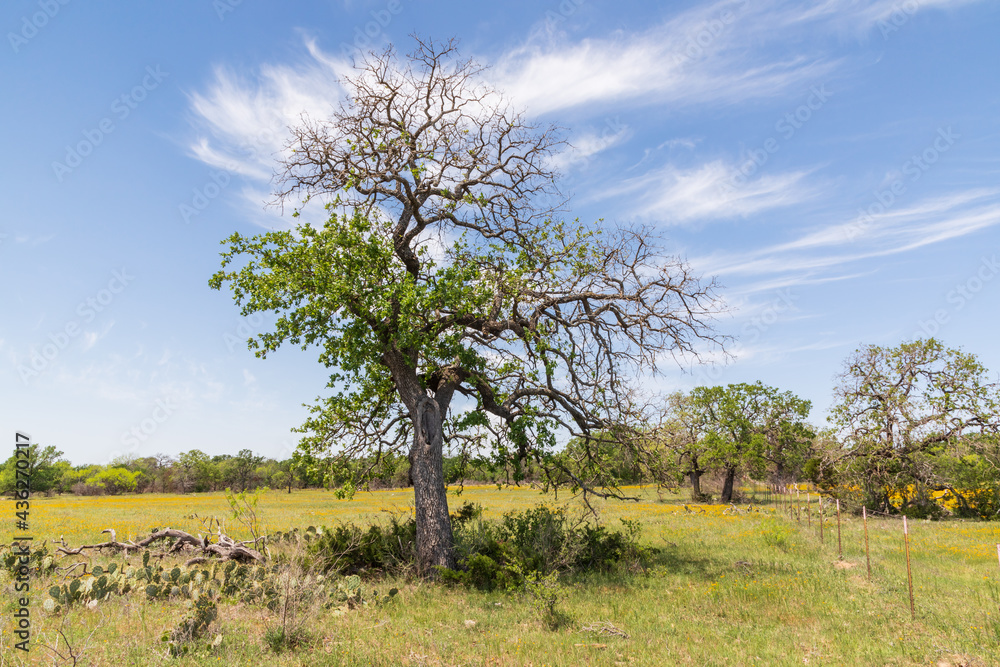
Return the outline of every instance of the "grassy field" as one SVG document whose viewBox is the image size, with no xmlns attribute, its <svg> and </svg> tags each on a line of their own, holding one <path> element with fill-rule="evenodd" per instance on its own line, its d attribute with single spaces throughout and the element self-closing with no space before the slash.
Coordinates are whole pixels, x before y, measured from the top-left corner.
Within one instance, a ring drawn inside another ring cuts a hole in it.
<svg viewBox="0 0 1000 667">
<path fill-rule="evenodd" d="M 81 665 L 626 665 L 1000 665 L 1000 570 L 997 559 L 1000 524 L 912 521 L 909 532 L 917 618 L 911 621 L 901 521 L 884 519 L 869 520 L 872 580 L 868 581 L 861 519 L 845 516 L 842 529 L 843 559 L 838 559 L 836 525 L 827 518 L 824 544 L 820 542 L 816 518 L 792 520 L 775 505 L 741 505 L 737 514 L 720 505 L 693 505 L 680 496 L 660 497 L 651 489 L 634 489 L 641 502 L 599 502 L 601 520 L 611 525 L 626 517 L 643 524 L 643 542 L 660 550 L 647 571 L 636 574 L 566 576 L 556 606 L 563 620 L 554 630 L 525 598 L 502 593 L 484 593 L 407 580 L 379 583 L 379 587 L 397 586 L 401 593 L 390 603 L 341 615 L 319 614 L 306 623 L 313 639 L 309 647 L 274 655 L 263 644 L 264 629 L 277 623 L 274 614 L 257 606 L 221 603 L 215 634 L 221 634 L 220 645 L 193 656 L 168 658 L 159 638 L 187 613 L 184 602 L 148 603 L 138 594 L 49 615 L 41 607 L 51 581 L 34 582 L 31 601 L 32 651 L 27 657 L 11 648 L 15 597 L 10 579 L 3 581 L 0 665 L 69 665 L 44 644 L 69 655 L 58 629 L 68 637 Z M 32 499 L 31 518 L 35 539 L 64 537 L 71 545 L 101 541 L 101 529 L 115 527 L 121 540 L 165 525 L 198 533 L 204 516 L 226 517 L 228 506 L 222 494 L 196 494 L 188 496 L 74 497 Z M 411 491 L 360 492 L 353 500 L 339 500 L 324 491 L 269 492 L 260 500 L 259 513 L 270 531 L 349 521 L 383 521 L 389 513 L 407 514 L 413 500 Z M 461 498 L 451 498 L 453 508 L 466 500 L 484 505 L 486 519 L 541 503 L 579 508 L 569 495 L 551 496 L 526 488 L 467 487 Z M 4 500 L 0 505 L 13 526 L 14 503 Z"/>
</svg>

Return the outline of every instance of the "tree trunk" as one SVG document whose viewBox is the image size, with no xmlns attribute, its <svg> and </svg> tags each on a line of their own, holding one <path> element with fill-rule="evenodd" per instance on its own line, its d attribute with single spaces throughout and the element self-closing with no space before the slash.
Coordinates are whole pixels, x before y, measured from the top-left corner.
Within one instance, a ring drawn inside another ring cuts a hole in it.
<svg viewBox="0 0 1000 667">
<path fill-rule="evenodd" d="M 721 503 L 730 503 L 732 499 L 734 487 L 735 478 L 737 470 L 735 467 L 727 467 L 725 470 L 725 478 L 721 498 Z"/>
<path fill-rule="evenodd" d="M 702 471 L 694 467 L 690 472 L 690 477 L 692 488 L 692 501 L 699 501 L 702 497 L 702 493 L 700 487 L 700 479 Z"/>
<path fill-rule="evenodd" d="M 413 416 L 414 438 L 411 454 L 411 472 L 414 489 L 418 571 L 424 576 L 434 577 L 433 565 L 454 569 L 453 536 L 447 501 L 443 470 L 443 445 L 442 416 L 436 401 L 422 396 L 416 403 Z"/>
<path fill-rule="evenodd" d="M 785 467 L 783 461 L 775 461 L 775 466 L 774 477 L 779 480 L 779 483 L 784 480 L 785 474 Z"/>
</svg>

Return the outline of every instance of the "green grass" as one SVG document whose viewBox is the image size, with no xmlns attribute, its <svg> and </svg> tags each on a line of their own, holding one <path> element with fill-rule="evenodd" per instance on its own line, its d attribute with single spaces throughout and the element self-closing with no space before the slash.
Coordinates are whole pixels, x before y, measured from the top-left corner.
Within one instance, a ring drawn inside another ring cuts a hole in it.
<svg viewBox="0 0 1000 667">
<path fill-rule="evenodd" d="M 265 647 L 264 632 L 278 622 L 268 610 L 239 604 L 221 604 L 214 632 L 223 635 L 220 646 L 193 656 L 169 659 L 159 638 L 187 613 L 182 602 L 149 604 L 139 594 L 109 601 L 92 610 L 77 608 L 51 616 L 40 608 L 50 582 L 34 582 L 31 602 L 33 649 L 27 660 L 11 647 L 15 596 L 10 582 L 3 582 L 0 664 L 66 664 L 41 645 L 55 646 L 59 623 L 85 664 L 272 665 L 963 665 L 1000 665 L 1000 577 L 995 546 L 1000 540 L 1000 524 L 961 522 L 910 522 L 910 541 L 917 619 L 910 618 L 901 521 L 869 519 L 873 581 L 867 579 L 861 518 L 842 517 L 843 560 L 838 560 L 835 522 L 828 516 L 821 544 L 814 512 L 811 526 L 775 512 L 776 506 L 740 506 L 739 514 L 726 514 L 723 506 L 693 505 L 678 497 L 659 498 L 652 490 L 635 489 L 643 498 L 640 503 L 599 502 L 601 520 L 614 525 L 623 517 L 641 521 L 644 542 L 661 550 L 646 573 L 567 576 L 556 608 L 561 614 L 555 629 L 528 600 L 505 594 L 452 589 L 417 581 L 385 582 L 401 588 L 396 600 L 383 607 L 362 609 L 342 615 L 318 614 L 305 623 L 312 639 L 307 647 L 275 654 Z M 98 541 L 101 528 L 115 527 L 120 539 L 164 525 L 198 532 L 200 516 L 225 516 L 227 505 L 221 493 L 200 495 L 32 499 L 31 518 L 36 538 L 64 536 L 71 545 Z M 409 510 L 411 491 L 364 492 L 345 502 L 322 490 L 267 493 L 258 509 L 268 528 L 278 530 L 344 521 L 366 522 Z M 454 507 L 466 500 L 483 504 L 488 518 L 541 503 L 577 506 L 566 494 L 541 496 L 534 490 L 477 487 L 450 501 Z M 629 637 L 599 633 L 597 622 L 610 623 Z M 13 522 L 13 502 L 0 503 Z"/>
</svg>

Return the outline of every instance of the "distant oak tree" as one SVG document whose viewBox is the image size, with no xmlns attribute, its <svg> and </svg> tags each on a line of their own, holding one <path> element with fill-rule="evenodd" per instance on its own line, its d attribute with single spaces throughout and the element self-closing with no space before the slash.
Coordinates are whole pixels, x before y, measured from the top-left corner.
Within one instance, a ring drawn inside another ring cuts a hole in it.
<svg viewBox="0 0 1000 667">
<path fill-rule="evenodd" d="M 723 470 L 723 487 L 720 498 L 725 503 L 732 501 L 738 472 L 742 470 L 760 475 L 769 468 L 777 481 L 786 481 L 788 469 L 797 468 L 806 460 L 814 433 L 806 422 L 811 408 L 811 402 L 757 381 L 753 384 L 743 383 L 709 387 L 697 387 L 691 393 L 690 404 L 700 423 L 703 434 L 693 451 L 700 451 L 699 463 Z"/>
<path fill-rule="evenodd" d="M 974 355 L 946 347 L 938 340 L 931 338 L 902 343 L 894 348 L 866 345 L 856 350 L 846 361 L 834 392 L 835 402 L 830 418 L 839 433 L 842 448 L 828 459 L 842 470 L 845 480 L 863 489 L 863 503 L 869 508 L 893 513 L 920 499 L 913 486 L 950 491 L 961 504 L 967 502 L 962 492 L 955 489 L 949 475 L 943 474 L 940 462 L 954 455 L 956 450 L 970 447 L 973 452 L 980 447 L 987 453 L 1000 441 L 1000 384 L 990 380 L 986 369 Z M 994 467 L 989 484 L 995 484 L 999 475 Z"/>
</svg>

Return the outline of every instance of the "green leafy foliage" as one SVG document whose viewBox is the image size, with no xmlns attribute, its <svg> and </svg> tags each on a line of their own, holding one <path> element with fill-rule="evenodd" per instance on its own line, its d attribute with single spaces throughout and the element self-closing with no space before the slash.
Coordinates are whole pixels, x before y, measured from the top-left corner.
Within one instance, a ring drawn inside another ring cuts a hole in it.
<svg viewBox="0 0 1000 667">
<path fill-rule="evenodd" d="M 981 453 L 970 453 L 962 455 L 942 456 L 939 462 L 939 475 L 950 482 L 948 486 L 949 495 L 942 497 L 954 501 L 954 514 L 961 517 L 988 520 L 1000 520 L 1000 469 L 997 465 L 998 458 L 994 453 L 997 448 L 977 447 Z"/>
<path fill-rule="evenodd" d="M 62 477 L 70 465 L 62 458 L 63 452 L 58 450 L 52 445 L 42 446 L 36 443 L 28 446 L 26 458 L 13 453 L 4 463 L 0 464 L 0 494 L 12 494 L 16 487 L 18 461 L 21 461 L 21 473 L 30 479 L 32 492 L 45 492 L 55 490 L 59 485 Z"/>
<path fill-rule="evenodd" d="M 837 401 L 829 417 L 838 430 L 842 448 L 831 457 L 845 488 L 845 496 L 853 504 L 884 512 L 931 518 L 951 513 L 946 502 L 954 503 L 959 515 L 998 518 L 1000 444 L 1000 384 L 990 381 L 986 370 L 974 355 L 946 347 L 934 338 L 906 342 L 892 349 L 871 345 L 860 348 L 847 360 L 835 391 Z"/>
<path fill-rule="evenodd" d="M 266 628 L 263 637 L 264 644 L 274 653 L 279 654 L 287 650 L 293 651 L 309 644 L 312 638 L 310 633 L 304 628 L 300 628 L 287 629 L 280 626 Z"/>
<path fill-rule="evenodd" d="M 459 570 L 442 571 L 442 580 L 485 590 L 505 589 L 516 590 L 524 588 L 526 572 L 544 577 L 556 572 L 581 571 L 607 571 L 623 565 L 629 567 L 646 562 L 652 550 L 638 546 L 639 524 L 623 519 L 623 531 L 613 531 L 604 526 L 581 522 L 571 523 L 563 510 L 540 505 L 532 509 L 505 514 L 499 522 L 467 521 L 456 528 L 456 549 L 459 554 Z"/>
<path fill-rule="evenodd" d="M 452 515 L 459 566 L 458 570 L 440 569 L 442 581 L 488 590 L 519 589 L 523 584 L 523 572 L 537 572 L 544 575 L 557 571 L 606 571 L 623 565 L 632 566 L 646 561 L 652 552 L 638 545 L 639 524 L 623 519 L 623 530 L 611 530 L 604 526 L 583 522 L 570 522 L 564 510 L 541 505 L 525 511 L 507 513 L 497 522 L 486 522 L 481 519 L 482 508 L 467 502 Z M 320 535 L 309 544 L 309 559 L 324 571 L 349 575 L 344 581 L 360 581 L 349 576 L 410 572 L 415 561 L 415 525 L 412 519 L 405 521 L 393 518 L 386 524 L 370 525 L 367 530 L 349 523 L 322 529 Z"/>
<path fill-rule="evenodd" d="M 781 480 L 797 473 L 807 459 L 814 433 L 805 422 L 811 407 L 811 402 L 797 397 L 789 391 L 782 392 L 758 381 L 752 384 L 742 383 L 711 387 L 697 387 L 691 393 L 691 406 L 698 416 L 704 434 L 698 444 L 698 463 L 724 471 L 725 479 L 721 499 L 725 504 L 732 500 L 736 476 L 740 469 L 760 478 L 770 465 L 774 477 Z"/>
<path fill-rule="evenodd" d="M 139 471 L 131 472 L 124 468 L 105 468 L 85 480 L 86 484 L 102 493 L 109 495 L 118 495 L 124 493 L 133 493 L 137 490 L 139 480 L 142 475 Z"/>
<path fill-rule="evenodd" d="M 246 528 L 254 541 L 254 548 L 257 548 L 258 542 L 264 541 L 265 528 L 262 524 L 257 512 L 257 507 L 262 493 L 268 490 L 267 487 L 259 488 L 251 492 L 245 488 L 237 494 L 229 488 L 225 488 L 225 497 L 230 507 L 231 516 Z M 252 457 L 249 450 L 242 450 L 241 454 Z"/>
<path fill-rule="evenodd" d="M 516 563 L 509 567 L 521 583 L 520 590 L 527 597 L 549 627 L 554 630 L 564 623 L 569 617 L 555 608 L 559 599 L 564 593 L 565 588 L 559 580 L 560 573 L 556 570 L 544 575 L 536 571 L 523 572 Z"/>
<path fill-rule="evenodd" d="M 393 515 L 386 525 L 374 524 L 365 529 L 349 523 L 339 524 L 331 528 L 324 528 L 318 538 L 310 544 L 309 551 L 322 571 L 344 574 L 373 573 L 397 573 L 412 568 L 416 557 L 416 525 L 413 519 L 403 520 Z"/>
</svg>

